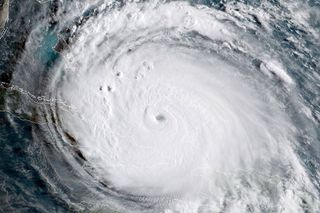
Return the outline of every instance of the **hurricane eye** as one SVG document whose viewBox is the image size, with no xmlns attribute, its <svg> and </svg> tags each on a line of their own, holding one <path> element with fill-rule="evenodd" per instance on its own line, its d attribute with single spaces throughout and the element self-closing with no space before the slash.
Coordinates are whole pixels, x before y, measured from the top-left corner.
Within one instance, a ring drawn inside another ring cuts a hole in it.
<svg viewBox="0 0 320 213">
<path fill-rule="evenodd" d="M 155 117 L 157 121 L 162 122 L 163 122 L 167 119 L 166 118 L 164 115 L 160 114 Z"/>
</svg>

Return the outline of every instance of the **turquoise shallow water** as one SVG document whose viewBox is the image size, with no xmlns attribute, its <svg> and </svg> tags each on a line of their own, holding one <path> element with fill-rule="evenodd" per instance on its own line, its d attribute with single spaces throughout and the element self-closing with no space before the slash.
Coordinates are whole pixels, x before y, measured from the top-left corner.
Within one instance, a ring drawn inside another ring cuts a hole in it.
<svg viewBox="0 0 320 213">
<path fill-rule="evenodd" d="M 84 6 L 76 1 L 43 1 L 28 0 L 10 2 L 10 16 L 5 26 L 6 32 L 0 41 L 0 168 L 0 212 L 164 212 L 171 208 L 176 199 L 169 196 L 156 199 L 120 190 L 109 180 L 99 178 L 85 153 L 78 145 L 78 139 L 64 128 L 60 109 L 70 110 L 68 104 L 58 99 L 54 91 L 47 90 L 55 78 L 63 80 L 68 77 L 67 70 L 62 69 L 61 73 L 56 77 L 61 61 L 67 60 L 65 56 L 77 45 L 77 38 L 82 35 L 82 29 L 94 24 L 99 17 L 117 10 L 121 13 L 123 8 L 129 3 L 125 1 L 113 1 L 102 9 L 97 9 L 104 5 L 105 1 L 98 1 Z M 285 78 L 275 69 L 265 76 L 258 74 L 269 85 L 282 106 L 282 111 L 288 116 L 293 127 L 297 129 L 293 149 L 314 191 L 310 192 L 307 187 L 291 192 L 299 197 L 292 203 L 278 203 L 278 192 L 267 186 L 260 192 L 266 200 L 257 205 L 257 201 L 248 198 L 241 189 L 236 192 L 226 187 L 227 194 L 221 198 L 221 206 L 213 208 L 206 204 L 211 202 L 209 198 L 198 208 L 186 207 L 184 212 L 289 212 L 292 205 L 292 212 L 319 212 L 320 188 L 320 69 L 320 5 L 318 1 L 293 1 L 285 5 L 282 1 L 197 1 L 187 1 L 191 7 L 207 9 L 228 15 L 226 19 L 220 18 L 223 24 L 233 26 L 240 22 L 244 25 L 235 27 L 239 36 L 230 48 L 214 49 L 225 44 L 222 39 L 213 40 L 201 31 L 189 30 L 170 40 L 171 33 L 175 34 L 175 28 L 161 29 L 154 34 L 168 33 L 168 40 L 159 38 L 158 43 L 167 42 L 174 47 L 179 45 L 200 51 L 207 48 L 209 54 L 216 55 L 224 61 L 244 70 L 249 78 L 261 72 L 265 62 L 252 51 L 257 46 L 269 55 L 276 55 L 283 65 L 287 73 L 294 82 L 294 89 L 287 89 Z M 245 186 L 248 193 L 256 190 L 253 183 L 251 188 L 250 180 L 260 179 L 255 176 L 241 179 L 240 186 Z M 242 49 L 241 42 L 252 37 L 251 49 Z M 244 206 L 233 209 L 233 202 L 242 202 L 245 198 L 250 200 Z M 142 39 L 153 41 L 153 32 L 143 34 Z M 128 52 L 134 52 L 139 45 L 134 41 Z M 294 177 L 286 180 L 281 179 L 281 183 L 295 183 Z M 105 40 L 114 40 L 122 35 L 112 35 Z M 119 42 L 119 47 L 127 43 L 124 39 Z M 177 206 L 172 212 L 183 212 Z M 168 4 L 172 1 L 162 1 L 158 4 Z M 279 168 L 275 165 L 273 170 L 271 166 L 270 173 Z M 140 1 L 141 6 L 149 1 Z M 290 5 L 299 5 L 292 9 Z M 118 46 L 112 46 L 116 51 Z"/>
</svg>

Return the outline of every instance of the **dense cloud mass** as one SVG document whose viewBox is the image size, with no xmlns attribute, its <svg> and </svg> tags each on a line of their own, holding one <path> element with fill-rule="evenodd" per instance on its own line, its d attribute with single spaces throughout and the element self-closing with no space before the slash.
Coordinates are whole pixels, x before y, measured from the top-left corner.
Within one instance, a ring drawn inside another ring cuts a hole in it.
<svg viewBox="0 0 320 213">
<path fill-rule="evenodd" d="M 319 62 L 319 5 L 297 1 L 232 2 L 188 1 L 92 1 L 37 1 L 37 18 L 27 31 L 24 46 L 16 62 L 12 62 L 10 81 L 2 82 L 5 93 L 3 111 L 8 112 L 7 118 L 12 128 L 19 132 L 18 119 L 26 120 L 32 126 L 28 150 L 31 166 L 44 183 L 48 196 L 60 201 L 52 205 L 63 206 L 67 211 L 128 212 L 291 212 L 320 212 L 319 191 L 319 100 L 320 87 Z M 50 209 L 39 204 L 36 208 Z"/>
</svg>

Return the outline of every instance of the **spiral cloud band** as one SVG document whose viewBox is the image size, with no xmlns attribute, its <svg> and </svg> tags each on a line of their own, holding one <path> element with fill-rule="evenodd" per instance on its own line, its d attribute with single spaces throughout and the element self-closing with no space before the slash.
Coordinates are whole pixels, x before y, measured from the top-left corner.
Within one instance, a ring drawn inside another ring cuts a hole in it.
<svg viewBox="0 0 320 213">
<path fill-rule="evenodd" d="M 89 193 L 80 197 L 94 209 L 106 209 L 123 212 L 301 212 L 305 209 L 315 212 L 319 209 L 318 192 L 296 149 L 300 144 L 298 139 L 302 131 L 296 123 L 307 126 L 311 117 L 297 113 L 295 121 L 294 112 L 306 109 L 298 94 L 296 80 L 286 68 L 287 59 L 277 51 L 280 47 L 273 40 L 269 21 L 273 14 L 252 8 L 241 8 L 242 14 L 231 5 L 223 11 L 205 6 L 178 1 L 166 2 L 157 1 L 143 2 L 129 2 L 122 5 L 95 1 L 78 6 L 80 11 L 94 5 L 93 15 L 80 19 L 81 23 L 71 27 L 72 41 L 60 52 L 61 58 L 52 68 L 47 85 L 43 89 L 50 98 L 61 101 L 39 107 L 37 112 L 44 124 L 35 133 L 35 137 L 40 138 L 50 132 L 50 140 L 55 142 L 54 148 L 59 154 L 74 172 L 68 172 L 58 167 L 59 162 L 50 163 L 65 186 L 74 189 L 84 187 Z M 76 172 L 78 180 L 66 177 Z M 52 181 L 52 188 L 59 187 L 60 183 Z M 70 192 L 64 192 L 66 197 Z"/>
</svg>

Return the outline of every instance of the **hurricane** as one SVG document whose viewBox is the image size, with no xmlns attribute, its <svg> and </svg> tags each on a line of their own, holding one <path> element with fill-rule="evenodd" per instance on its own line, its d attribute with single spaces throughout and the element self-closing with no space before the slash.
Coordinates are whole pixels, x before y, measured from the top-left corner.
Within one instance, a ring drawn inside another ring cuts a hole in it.
<svg viewBox="0 0 320 213">
<path fill-rule="evenodd" d="M 190 0 L 186 1 L 162 0 L 47 0 L 16 1 L 2 0 L 0 4 L 0 113 L 0 201 L 0 211 L 5 212 L 96 212 L 233 213 L 248 212 L 315 213 L 320 211 L 320 6 L 318 1 L 283 0 L 243 1 Z"/>
</svg>

